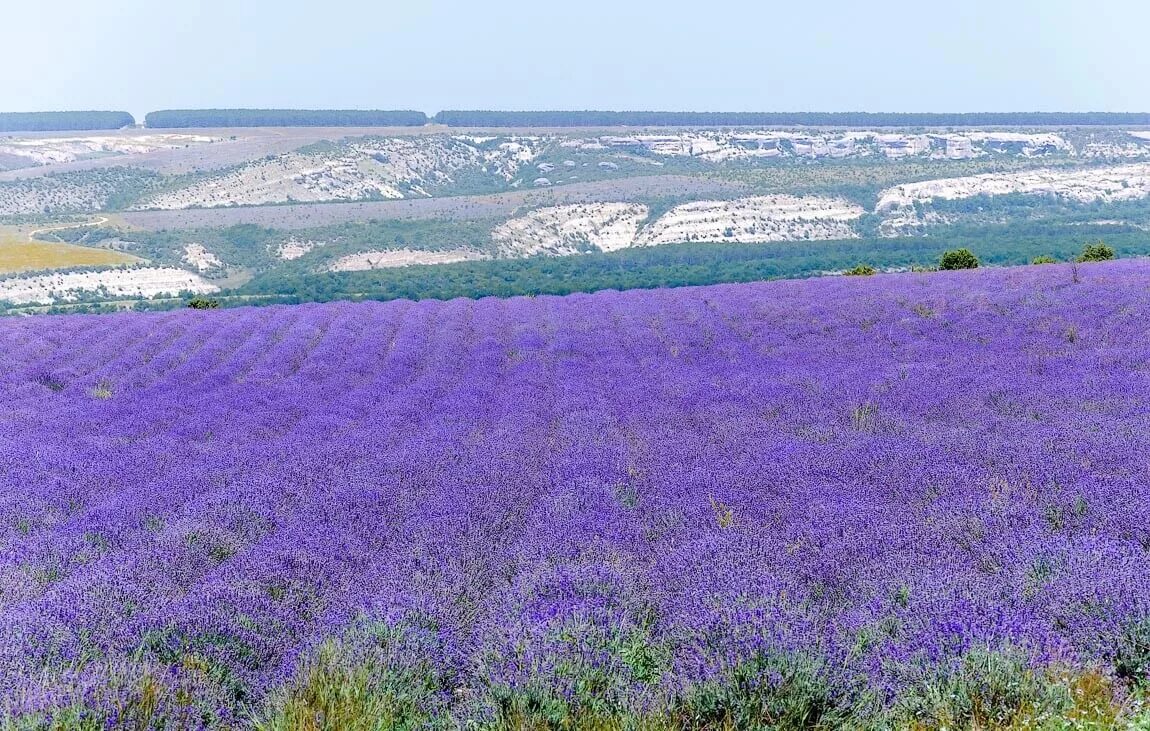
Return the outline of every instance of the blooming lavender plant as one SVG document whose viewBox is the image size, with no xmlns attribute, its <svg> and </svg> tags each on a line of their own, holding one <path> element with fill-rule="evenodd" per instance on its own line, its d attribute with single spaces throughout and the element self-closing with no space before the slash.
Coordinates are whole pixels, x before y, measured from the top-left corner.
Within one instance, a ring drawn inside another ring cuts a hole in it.
<svg viewBox="0 0 1150 731">
<path fill-rule="evenodd" d="M 973 694 L 972 668 L 991 667 L 1019 697 L 998 693 L 1006 710 L 1071 704 L 1088 676 L 1115 699 L 1147 679 L 1150 605 L 1150 264 L 1122 261 L 1071 269 L 1060 266 L 531 298 L 316 305 L 218 311 L 12 319 L 0 323 L 0 459 L 0 708 L 11 723 L 151 727 L 290 727 L 284 713 L 327 713 L 327 728 L 356 726 L 334 710 L 352 702 L 331 688 L 356 688 L 369 713 L 412 728 L 469 719 L 488 724 L 578 727 L 578 718 L 648 718 L 670 728 L 832 725 L 942 719 L 928 688 Z"/>
</svg>

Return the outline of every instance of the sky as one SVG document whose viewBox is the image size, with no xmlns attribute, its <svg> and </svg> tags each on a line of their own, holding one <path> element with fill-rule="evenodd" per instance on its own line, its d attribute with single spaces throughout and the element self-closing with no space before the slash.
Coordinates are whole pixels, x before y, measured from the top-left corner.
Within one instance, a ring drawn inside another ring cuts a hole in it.
<svg viewBox="0 0 1150 731">
<path fill-rule="evenodd" d="M 582 109 L 736 111 L 1150 111 L 1150 2 L 1139 0 L 1030 0 L 886 1 L 664 0 L 487 0 L 483 2 L 407 0 L 0 0 L 0 111 L 112 109 L 142 114 L 160 108 L 257 107 L 396 109 Z"/>
</svg>

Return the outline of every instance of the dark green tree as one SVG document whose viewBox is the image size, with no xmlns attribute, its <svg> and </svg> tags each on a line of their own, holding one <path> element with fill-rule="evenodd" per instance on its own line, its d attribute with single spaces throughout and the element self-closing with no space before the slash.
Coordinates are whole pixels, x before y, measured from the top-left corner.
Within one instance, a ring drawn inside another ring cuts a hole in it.
<svg viewBox="0 0 1150 731">
<path fill-rule="evenodd" d="M 1083 249 L 1081 254 L 1077 257 L 1076 261 L 1081 263 L 1088 262 L 1108 261 L 1116 258 L 1115 250 L 1101 241 L 1086 245 Z"/>
<path fill-rule="evenodd" d="M 943 253 L 940 259 L 939 269 L 946 270 L 975 269 L 979 267 L 980 263 L 977 257 L 968 248 L 960 248 L 955 250 L 950 250 Z"/>
</svg>

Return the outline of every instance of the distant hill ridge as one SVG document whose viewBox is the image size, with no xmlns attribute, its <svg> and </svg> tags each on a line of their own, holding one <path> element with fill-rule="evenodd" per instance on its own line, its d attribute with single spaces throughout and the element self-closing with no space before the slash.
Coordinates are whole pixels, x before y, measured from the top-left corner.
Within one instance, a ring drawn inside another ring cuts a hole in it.
<svg viewBox="0 0 1150 731">
<path fill-rule="evenodd" d="M 509 128 L 514 127 L 725 127 L 746 126 L 769 127 L 995 127 L 1032 126 L 1150 126 L 1150 113 L 1116 112 L 909 113 L 827 112 L 676 112 L 659 111 L 558 111 L 444 110 L 433 116 L 414 110 L 183 109 L 154 111 L 145 116 L 144 123 L 147 128 L 310 127 L 417 127 L 433 123 L 449 127 Z M 0 132 L 111 130 L 137 125 L 131 113 L 119 111 L 0 112 Z"/>
<path fill-rule="evenodd" d="M 445 110 L 431 117 L 415 111 L 343 110 L 272 110 L 237 109 L 233 110 L 167 110 L 149 113 L 144 121 L 148 127 L 325 126 L 421 126 L 431 123 L 452 127 L 502 127 L 740 126 L 934 127 L 938 126 L 1150 126 L 1150 113 L 1066 112 L 972 113 L 758 112 L 678 112 L 656 111 L 539 111 Z"/>
</svg>

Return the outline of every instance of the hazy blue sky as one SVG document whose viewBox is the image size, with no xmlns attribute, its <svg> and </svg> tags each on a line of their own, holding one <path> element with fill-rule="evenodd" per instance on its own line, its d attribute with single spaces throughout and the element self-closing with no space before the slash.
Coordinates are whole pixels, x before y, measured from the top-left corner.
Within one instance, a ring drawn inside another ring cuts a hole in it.
<svg viewBox="0 0 1150 731">
<path fill-rule="evenodd" d="M 82 108 L 120 108 L 139 114 L 156 108 L 197 107 L 414 108 L 432 113 L 442 108 L 895 111 L 1150 111 L 1150 1 L 1135 0 L 992 0 L 858 2 L 854 0 L 776 2 L 772 0 L 642 1 L 624 0 L 439 2 L 427 0 L 2 0 L 0 47 L 0 111 Z"/>
</svg>

